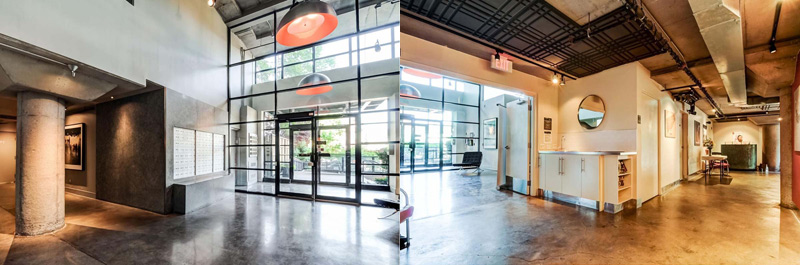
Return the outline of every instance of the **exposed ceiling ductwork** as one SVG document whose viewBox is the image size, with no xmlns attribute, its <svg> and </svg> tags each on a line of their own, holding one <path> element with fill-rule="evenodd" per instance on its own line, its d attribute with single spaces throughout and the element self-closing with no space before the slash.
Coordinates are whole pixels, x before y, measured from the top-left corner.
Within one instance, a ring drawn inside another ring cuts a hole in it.
<svg viewBox="0 0 800 265">
<path fill-rule="evenodd" d="M 731 0 L 689 0 L 691 8 L 709 52 L 718 71 L 729 100 L 733 105 L 742 106 L 747 104 L 747 89 L 743 39 L 741 18 L 738 8 L 739 1 Z"/>
</svg>

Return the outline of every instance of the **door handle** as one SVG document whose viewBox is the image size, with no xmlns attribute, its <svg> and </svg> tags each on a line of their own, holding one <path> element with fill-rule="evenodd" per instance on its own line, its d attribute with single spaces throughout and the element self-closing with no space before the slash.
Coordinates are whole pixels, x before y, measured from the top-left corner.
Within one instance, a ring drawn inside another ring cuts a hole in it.
<svg viewBox="0 0 800 265">
<path fill-rule="evenodd" d="M 581 161 L 581 172 L 585 172 L 585 158 L 582 158 Z"/>
</svg>

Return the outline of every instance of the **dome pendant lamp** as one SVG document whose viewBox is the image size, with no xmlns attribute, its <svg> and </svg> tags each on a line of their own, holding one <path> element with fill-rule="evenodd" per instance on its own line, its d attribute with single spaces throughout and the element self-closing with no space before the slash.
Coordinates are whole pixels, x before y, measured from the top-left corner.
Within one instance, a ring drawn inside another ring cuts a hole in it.
<svg viewBox="0 0 800 265">
<path fill-rule="evenodd" d="M 327 3 L 317 0 L 309 0 L 299 3 L 291 7 L 281 20 L 279 24 L 278 31 L 276 35 L 276 39 L 281 45 L 295 47 L 310 44 L 320 40 L 327 36 L 337 28 L 338 24 L 338 19 L 334 8 Z"/>
<path fill-rule="evenodd" d="M 310 87 L 297 90 L 295 94 L 307 96 L 318 95 L 326 93 L 332 90 L 333 88 L 329 83 L 331 82 L 330 78 L 323 74 L 317 73 L 312 73 L 302 78 L 298 85 L 300 87 Z"/>
<path fill-rule="evenodd" d="M 401 97 L 403 97 L 417 99 L 421 97 L 421 94 L 419 90 L 413 86 L 405 84 L 401 84 L 399 89 L 399 93 Z"/>
</svg>

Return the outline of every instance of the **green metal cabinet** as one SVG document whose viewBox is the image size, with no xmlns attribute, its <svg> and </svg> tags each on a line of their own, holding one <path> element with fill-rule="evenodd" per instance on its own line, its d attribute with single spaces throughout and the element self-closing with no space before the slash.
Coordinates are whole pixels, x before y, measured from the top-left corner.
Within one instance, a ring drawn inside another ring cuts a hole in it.
<svg viewBox="0 0 800 265">
<path fill-rule="evenodd" d="M 727 156 L 730 169 L 735 170 L 756 170 L 757 166 L 757 144 L 744 144 L 730 145 L 722 144 L 721 147 L 721 153 Z"/>
</svg>

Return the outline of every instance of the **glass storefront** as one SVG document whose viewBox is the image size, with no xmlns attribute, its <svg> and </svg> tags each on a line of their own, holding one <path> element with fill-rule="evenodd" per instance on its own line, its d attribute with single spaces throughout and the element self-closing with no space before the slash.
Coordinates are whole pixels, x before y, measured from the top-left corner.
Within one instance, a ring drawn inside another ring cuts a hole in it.
<svg viewBox="0 0 800 265">
<path fill-rule="evenodd" d="M 401 93 L 400 97 L 401 113 L 401 139 L 400 168 L 403 173 L 417 171 L 451 169 L 453 163 L 461 163 L 464 152 L 479 151 L 480 141 L 480 97 L 483 87 L 477 84 L 411 68 L 404 67 L 401 73 Z"/>
<path fill-rule="evenodd" d="M 255 19 L 230 27 L 229 93 L 230 165 L 236 176 L 236 190 L 244 192 L 339 201 L 360 204 L 373 204 L 373 198 L 395 198 L 396 179 L 399 175 L 399 132 L 400 100 L 398 92 L 399 74 L 399 4 L 365 5 L 368 1 L 343 0 L 331 3 L 337 11 L 339 23 L 333 33 L 317 43 L 299 47 L 287 47 L 276 43 L 273 36 L 274 28 L 288 9 L 284 7 Z"/>
</svg>

